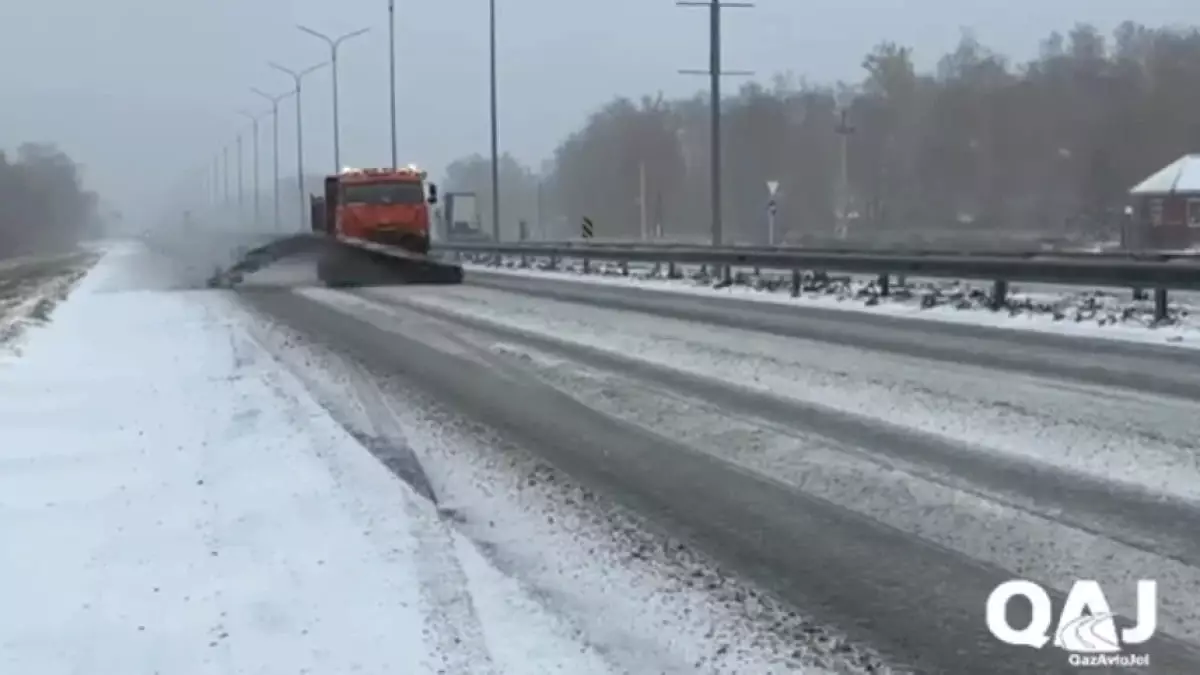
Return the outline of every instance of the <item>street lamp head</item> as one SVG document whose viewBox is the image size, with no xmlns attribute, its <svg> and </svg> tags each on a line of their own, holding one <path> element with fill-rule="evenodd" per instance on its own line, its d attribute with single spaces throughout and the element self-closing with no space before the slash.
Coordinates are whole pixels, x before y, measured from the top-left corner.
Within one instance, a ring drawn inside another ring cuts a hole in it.
<svg viewBox="0 0 1200 675">
<path fill-rule="evenodd" d="M 370 31 L 370 26 L 335 37 L 331 37 L 323 33 L 302 25 L 296 25 L 299 30 L 322 40 L 328 44 L 332 50 L 336 50 L 339 45 L 347 40 L 364 34 Z"/>
<path fill-rule="evenodd" d="M 292 70 L 272 61 L 268 62 L 269 67 L 282 72 L 289 75 L 295 79 L 299 79 L 300 74 Z"/>
<path fill-rule="evenodd" d="M 330 65 L 330 61 L 323 61 L 313 65 L 299 72 L 299 76 L 302 77 Z"/>
<path fill-rule="evenodd" d="M 277 95 L 272 95 L 260 89 L 251 86 L 251 91 L 268 100 L 274 105 L 278 104 L 281 101 L 295 94 L 294 90 Z"/>
<path fill-rule="evenodd" d="M 315 30 L 302 25 L 297 25 L 297 28 L 301 31 L 318 38 L 326 42 L 332 47 L 334 44 L 334 40 L 328 36 Z"/>
<path fill-rule="evenodd" d="M 337 38 L 335 42 L 340 43 L 350 39 L 364 34 L 370 31 L 370 27 L 367 27 L 345 34 Z"/>
</svg>

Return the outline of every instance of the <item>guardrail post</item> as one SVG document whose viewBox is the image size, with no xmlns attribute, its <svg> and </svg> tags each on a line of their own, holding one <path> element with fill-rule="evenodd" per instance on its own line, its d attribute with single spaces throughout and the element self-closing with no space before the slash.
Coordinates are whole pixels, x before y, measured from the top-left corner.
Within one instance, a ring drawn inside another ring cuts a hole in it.
<svg viewBox="0 0 1200 675">
<path fill-rule="evenodd" d="M 1156 288 L 1154 295 L 1155 309 L 1154 307 L 1155 323 L 1165 322 L 1168 318 L 1168 293 L 1166 288 Z"/>
<path fill-rule="evenodd" d="M 1007 299 L 1009 285 L 1007 281 L 1003 280 L 994 280 L 993 289 L 991 300 L 991 309 L 996 312 L 1003 307 Z"/>
<path fill-rule="evenodd" d="M 549 265 L 548 269 L 552 271 L 556 270 L 558 266 L 558 260 L 556 254 L 551 254 L 549 258 Z"/>
<path fill-rule="evenodd" d="M 878 277 L 878 284 L 880 295 L 884 297 L 889 296 L 890 292 L 890 275 L 886 274 L 883 274 Z"/>
<path fill-rule="evenodd" d="M 585 256 L 583 259 L 583 272 L 586 274 L 590 273 L 590 258 Z"/>
<path fill-rule="evenodd" d="M 732 284 L 732 266 L 727 265 L 723 267 L 722 276 L 722 282 L 727 286 Z"/>
<path fill-rule="evenodd" d="M 628 261 L 621 261 L 621 267 L 622 275 L 627 277 L 629 274 Z"/>
<path fill-rule="evenodd" d="M 802 283 L 802 275 L 800 270 L 794 269 L 791 272 L 791 298 L 799 297 Z"/>
<path fill-rule="evenodd" d="M 669 279 L 678 279 L 678 274 L 675 262 L 669 262 L 668 265 L 668 271 L 667 275 Z"/>
</svg>

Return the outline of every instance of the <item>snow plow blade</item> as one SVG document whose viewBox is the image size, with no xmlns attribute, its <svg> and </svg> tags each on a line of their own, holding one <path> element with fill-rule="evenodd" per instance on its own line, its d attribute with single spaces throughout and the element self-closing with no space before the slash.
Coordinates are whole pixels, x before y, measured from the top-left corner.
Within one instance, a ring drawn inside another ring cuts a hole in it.
<svg viewBox="0 0 1200 675">
<path fill-rule="evenodd" d="M 314 260 L 316 267 L 317 278 L 328 287 L 349 287 L 422 284 L 460 284 L 463 280 L 462 266 L 442 261 L 426 255 L 415 254 L 399 248 L 364 241 L 335 238 L 320 234 L 299 234 L 280 239 L 250 250 L 243 254 L 238 262 L 226 270 L 217 272 L 209 279 L 208 286 L 215 288 L 230 288 L 241 283 L 245 276 L 283 259 L 292 258 Z"/>
</svg>

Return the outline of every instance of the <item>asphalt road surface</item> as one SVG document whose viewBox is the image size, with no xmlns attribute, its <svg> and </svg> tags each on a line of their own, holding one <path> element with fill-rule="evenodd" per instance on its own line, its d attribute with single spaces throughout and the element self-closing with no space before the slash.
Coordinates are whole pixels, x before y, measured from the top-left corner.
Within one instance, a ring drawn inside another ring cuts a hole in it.
<svg viewBox="0 0 1200 675">
<path fill-rule="evenodd" d="M 660 528 L 682 538 L 806 616 L 835 627 L 882 654 L 889 664 L 924 674 L 1077 672 L 1061 650 L 1009 647 L 989 635 L 984 622 L 985 598 L 998 583 L 1019 576 L 1101 579 L 1107 591 L 1145 577 L 1159 580 L 1159 634 L 1136 650 L 1150 655 L 1152 667 L 1112 672 L 1200 673 L 1200 557 L 1196 438 L 1200 438 L 1200 360 L 1187 350 L 908 321 L 900 319 L 472 273 L 464 287 L 375 289 L 350 292 L 244 287 L 240 295 L 249 307 L 356 361 L 379 379 L 400 378 L 516 443 Z M 914 399 L 935 401 L 920 420 L 903 407 Z M 1009 612 L 1018 627 L 1029 615 L 1016 605 Z M 1119 614 L 1133 604 L 1113 601 Z M 1111 453 L 1092 462 L 1089 451 Z M 1065 594 L 1051 591 L 1058 608 Z"/>
</svg>

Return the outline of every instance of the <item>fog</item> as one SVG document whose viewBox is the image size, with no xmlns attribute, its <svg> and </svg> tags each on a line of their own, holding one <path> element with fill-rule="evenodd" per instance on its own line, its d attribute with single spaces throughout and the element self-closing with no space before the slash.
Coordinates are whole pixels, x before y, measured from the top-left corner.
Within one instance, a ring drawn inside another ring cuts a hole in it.
<svg viewBox="0 0 1200 675">
<path fill-rule="evenodd" d="M 84 166 L 84 179 L 130 221 L 151 227 L 188 192 L 201 195 L 214 158 L 250 125 L 237 111 L 263 112 L 269 106 L 249 89 L 289 90 L 290 79 L 266 66 L 272 60 L 298 69 L 328 58 L 325 44 L 295 28 L 300 23 L 332 35 L 369 26 L 370 33 L 345 43 L 340 54 L 342 164 L 364 166 L 389 163 L 387 0 L 346 0 L 336 3 L 307 0 L 210 0 L 204 3 L 167 3 L 148 0 L 61 1 L 52 3 L 8 3 L 0 13 L 8 58 L 0 62 L 5 101 L 0 107 L 0 147 L 13 148 L 25 141 L 52 141 Z M 670 97 L 688 95 L 707 85 L 702 78 L 677 74 L 679 68 L 704 68 L 707 62 L 707 12 L 661 0 L 566 2 L 562 0 L 499 0 L 500 148 L 527 166 L 538 167 L 596 109 L 619 94 L 635 98 L 661 91 Z M 726 68 L 755 71 L 763 83 L 779 72 L 792 72 L 816 82 L 863 79 L 862 57 L 884 39 L 913 47 L 917 66 L 928 69 L 959 42 L 963 27 L 970 27 L 980 42 L 1017 59 L 1033 58 L 1046 34 L 1088 21 L 1106 35 L 1126 18 L 1155 26 L 1196 20 L 1195 0 L 1003 0 L 901 2 L 897 0 L 764 0 L 755 8 L 726 11 L 724 48 Z M 421 164 L 439 176 L 454 159 L 488 149 L 488 4 L 482 0 L 397 1 L 400 159 Z M 304 93 L 305 155 L 310 173 L 333 169 L 330 74 L 326 68 L 306 80 Z M 295 175 L 295 112 L 288 100 L 280 109 L 280 157 L 284 179 Z M 270 119 L 261 124 L 261 185 L 270 188 Z M 729 78 L 728 89 L 734 93 L 744 78 Z"/>
</svg>

